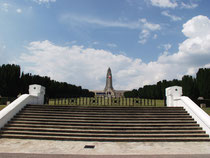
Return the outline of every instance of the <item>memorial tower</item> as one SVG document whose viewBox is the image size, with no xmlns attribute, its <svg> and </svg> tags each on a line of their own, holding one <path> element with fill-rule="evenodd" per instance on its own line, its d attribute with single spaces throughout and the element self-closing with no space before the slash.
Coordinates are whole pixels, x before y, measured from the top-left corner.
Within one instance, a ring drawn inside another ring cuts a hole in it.
<svg viewBox="0 0 210 158">
<path fill-rule="evenodd" d="M 94 92 L 96 97 L 122 97 L 124 96 L 124 92 L 127 92 L 124 90 L 114 90 L 112 80 L 112 75 L 111 70 L 112 69 L 108 68 L 106 76 L 106 84 L 104 90 L 95 90 L 91 91 Z"/>
<path fill-rule="evenodd" d="M 106 85 L 104 91 L 106 95 L 106 96 L 110 97 L 108 96 L 112 97 L 110 96 L 115 96 L 115 92 L 112 84 L 112 75 L 111 70 L 112 69 L 108 68 L 106 78 Z"/>
</svg>

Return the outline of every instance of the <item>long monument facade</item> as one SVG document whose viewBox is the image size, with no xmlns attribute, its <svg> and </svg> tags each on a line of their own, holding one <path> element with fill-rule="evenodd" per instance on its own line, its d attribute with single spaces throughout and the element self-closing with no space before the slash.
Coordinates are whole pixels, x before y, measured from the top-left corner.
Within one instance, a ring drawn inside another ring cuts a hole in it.
<svg viewBox="0 0 210 158">
<path fill-rule="evenodd" d="M 122 90 L 114 90 L 112 80 L 112 75 L 111 70 L 112 69 L 108 68 L 106 78 L 106 84 L 104 90 L 95 90 L 91 91 L 94 92 L 96 97 L 122 97 L 124 96 L 124 92 L 126 91 Z"/>
</svg>

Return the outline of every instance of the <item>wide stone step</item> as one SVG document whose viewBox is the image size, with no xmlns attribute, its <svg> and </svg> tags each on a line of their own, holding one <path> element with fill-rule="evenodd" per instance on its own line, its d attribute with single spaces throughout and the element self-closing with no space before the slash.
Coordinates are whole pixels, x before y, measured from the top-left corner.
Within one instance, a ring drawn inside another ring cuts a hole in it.
<svg viewBox="0 0 210 158">
<path fill-rule="evenodd" d="M 137 119 L 133 119 L 129 120 L 129 119 L 124 120 L 118 119 L 119 120 L 114 120 L 110 118 L 111 119 L 84 119 L 72 119 L 68 117 L 64 117 L 46 116 L 26 116 L 18 115 L 13 118 L 13 120 L 18 120 L 22 119 L 26 120 L 35 119 L 40 119 L 48 121 L 55 120 L 58 122 L 78 122 L 83 123 L 81 122 L 94 123 L 195 123 L 197 122 L 192 119 L 190 120 L 157 120 Z"/>
<path fill-rule="evenodd" d="M 65 119 L 78 120 L 140 120 L 155 121 L 168 121 L 166 120 L 177 121 L 175 120 L 180 121 L 194 121 L 193 118 L 117 118 L 101 117 L 83 117 L 77 116 L 79 117 L 66 117 L 67 118 Z M 41 116 L 36 116 L 39 117 L 48 117 L 50 116 L 45 116 L 39 115 Z M 34 116 L 31 117 L 35 118 L 35 114 Z M 18 117 L 17 118 L 20 116 L 17 116 L 15 117 L 14 118 Z M 55 117 L 58 118 L 59 120 L 59 117 Z M 66 118 L 64 117 L 62 117 L 62 118 Z M 52 117 L 54 118 L 53 115 Z"/>
<path fill-rule="evenodd" d="M 136 125 L 134 124 L 139 125 L 156 124 L 158 125 L 163 124 L 167 125 L 171 124 L 178 125 L 193 125 L 198 124 L 194 121 L 182 121 L 184 120 L 177 121 L 173 120 L 175 121 L 166 120 L 168 121 L 159 121 L 155 120 L 151 121 L 146 120 L 142 121 L 143 120 L 129 121 L 117 121 L 99 120 L 93 121 L 83 120 L 85 121 L 77 120 L 61 119 L 53 118 L 49 119 L 37 118 L 14 118 L 9 122 L 16 122 L 20 121 L 25 122 L 49 122 L 47 123 L 54 122 L 68 124 L 114 124 L 118 125 L 122 124 L 127 125 L 127 124 Z"/>
<path fill-rule="evenodd" d="M 39 135 L 34 135 L 16 134 L 1 134 L 1 137 L 4 138 L 13 138 L 30 139 L 37 139 L 54 140 L 63 140 L 80 141 L 104 141 L 109 142 L 107 141 L 122 142 L 164 142 L 162 141 L 171 142 L 185 142 L 194 141 L 192 142 L 199 141 L 210 141 L 210 139 L 206 137 L 166 137 L 150 138 L 140 138 L 136 137 L 130 138 L 119 138 L 103 137 L 105 138 L 97 137 L 83 137 L 65 136 L 59 136 L 61 137 L 55 136 L 51 136 L 45 135 L 47 136 Z"/>
<path fill-rule="evenodd" d="M 88 114 L 92 115 L 92 114 L 109 115 L 149 115 L 153 114 L 158 115 L 188 115 L 188 113 L 184 111 L 182 112 L 173 112 L 175 111 L 167 112 L 162 112 L 158 111 L 154 112 L 148 111 L 147 112 L 137 111 L 130 112 L 126 111 L 99 111 L 101 112 L 93 111 L 65 111 L 59 110 L 61 111 L 56 110 L 52 111 L 54 110 L 43 110 L 39 109 L 41 110 L 22 110 L 21 113 L 40 113 L 57 114 Z"/>
<path fill-rule="evenodd" d="M 67 115 L 63 114 L 62 116 L 77 117 L 104 117 L 119 118 L 123 118 L 121 117 L 128 118 L 174 118 L 172 117 L 181 118 L 192 118 L 191 116 L 187 114 L 179 115 L 171 115 L 169 114 L 165 115 L 151 114 L 143 115 L 139 114 L 127 115 L 113 115 L 109 114 L 111 115 L 101 114 L 91 114 L 85 113 L 87 114 L 65 114 Z M 33 112 L 29 113 L 24 113 L 24 115 L 36 115 L 43 116 L 44 114 L 44 113 L 40 113 Z M 45 114 L 45 116 L 51 116 L 49 115 L 57 116 L 61 116 L 61 114 L 57 113 L 52 114 L 46 113 Z"/>
<path fill-rule="evenodd" d="M 103 112 L 128 112 L 130 113 L 135 112 L 133 113 L 138 112 L 155 112 L 153 113 L 158 112 L 186 112 L 184 109 L 125 109 L 127 108 L 121 109 L 81 109 L 65 108 L 42 108 L 44 107 L 34 108 L 27 107 L 22 110 L 27 111 L 25 110 L 30 111 L 64 111 L 81 112 L 100 112 L 98 113 Z"/>
<path fill-rule="evenodd" d="M 174 121 L 181 122 L 193 122 L 195 121 L 191 118 L 118 118 L 96 117 L 76 117 L 62 116 L 46 115 L 31 115 L 19 114 L 14 117 L 15 118 L 33 118 L 54 119 L 52 118 L 61 119 L 68 119 L 74 121 L 74 120 L 77 121 L 124 121 L 122 122 L 131 121 L 148 121 L 152 122 L 159 121 L 157 122 L 161 121 L 165 122 L 167 121 L 176 122 Z"/>
<path fill-rule="evenodd" d="M 93 130 L 81 129 L 59 129 L 44 127 L 46 128 L 42 128 L 36 127 L 38 128 L 22 127 L 15 127 L 11 126 L 13 127 L 6 127 L 2 128 L 2 130 L 6 130 L 27 131 L 34 131 L 47 132 L 51 132 L 72 133 L 90 133 L 94 134 L 96 133 L 100 133 L 107 134 L 105 133 L 112 134 L 119 134 L 117 133 L 124 134 L 155 134 L 159 133 L 176 134 L 184 134 L 189 133 L 187 134 L 194 133 L 206 133 L 202 130 L 138 130 L 103 130 L 97 130 L 91 129 Z"/>
<path fill-rule="evenodd" d="M 115 141 L 124 142 L 153 141 L 151 142 L 160 141 L 170 141 L 168 142 L 176 141 L 210 141 L 209 137 L 202 129 L 182 107 L 173 108 L 173 107 L 129 107 L 100 107 L 92 106 L 94 107 L 80 106 L 60 106 L 38 105 L 28 105 L 23 109 L 1 129 L 0 137 L 5 138 L 37 139 L 60 140 L 85 141 Z"/>
<path fill-rule="evenodd" d="M 59 125 L 63 125 L 80 126 L 113 126 L 136 127 L 136 126 L 143 127 L 141 126 L 150 127 L 158 126 L 160 127 L 167 126 L 167 127 L 171 126 L 175 127 L 176 125 L 177 127 L 184 126 L 199 126 L 198 124 L 194 123 L 161 123 L 151 124 L 150 122 L 146 123 L 114 123 L 98 122 L 94 123 L 84 122 L 71 122 L 67 120 L 59 120 L 55 119 L 47 120 L 48 121 L 41 119 L 34 119 L 20 118 L 18 119 L 13 119 L 9 122 L 20 123 L 25 123 L 42 124 L 48 124 L 55 123 Z"/>
<path fill-rule="evenodd" d="M 76 124 L 78 125 L 66 123 L 49 122 L 34 122 L 20 121 L 10 122 L 9 126 L 13 126 L 31 127 L 47 127 L 56 128 L 75 129 L 105 129 L 130 130 L 142 130 L 147 129 L 154 130 L 158 129 L 159 130 L 165 129 L 163 130 L 177 130 L 175 129 L 182 130 L 196 130 L 201 129 L 197 124 L 189 125 L 181 125 L 180 127 L 180 124 L 174 125 L 163 125 L 165 124 L 160 125 L 156 125 L 152 124 L 148 125 L 129 125 L 129 126 L 124 124 L 122 125 L 113 125 L 115 124 L 109 125 L 106 124 L 104 125 L 83 124 Z"/>
<path fill-rule="evenodd" d="M 108 110 L 112 109 L 110 110 L 124 109 L 129 110 L 129 109 L 133 110 L 132 109 L 136 110 L 140 109 L 141 110 L 154 110 L 152 109 L 157 110 L 183 110 L 183 107 L 149 107 L 145 106 L 137 107 L 130 107 L 126 106 L 128 107 L 116 106 L 75 106 L 61 105 L 55 106 L 57 105 L 28 105 L 24 108 L 50 108 L 48 109 L 52 108 L 53 110 L 53 108 L 70 109 L 70 108 L 73 109 L 85 109 L 98 110 L 102 109 L 100 110 Z"/>
<path fill-rule="evenodd" d="M 57 136 L 61 137 L 59 136 L 80 137 L 118 137 L 127 138 L 125 137 L 132 138 L 138 138 L 153 137 L 157 137 L 155 138 L 162 137 L 208 137 L 208 135 L 206 134 L 201 133 L 191 134 L 184 134 L 186 133 L 178 134 L 150 134 L 152 133 L 144 134 L 135 134 L 131 133 L 127 134 L 123 133 L 105 133 L 107 134 L 101 133 L 94 133 L 96 134 L 88 133 L 70 133 L 64 132 L 66 133 L 60 132 L 53 132 L 45 131 L 47 132 L 33 131 L 20 131 L 10 130 L 4 131 L 4 130 L 0 132 L 3 134 L 18 134 L 35 135 L 40 135 Z"/>
</svg>

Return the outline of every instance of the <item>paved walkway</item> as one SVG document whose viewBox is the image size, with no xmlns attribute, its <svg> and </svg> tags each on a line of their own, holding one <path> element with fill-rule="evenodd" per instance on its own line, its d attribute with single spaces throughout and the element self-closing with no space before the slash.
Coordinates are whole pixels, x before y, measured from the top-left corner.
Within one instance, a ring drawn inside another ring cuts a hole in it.
<svg viewBox="0 0 210 158">
<path fill-rule="evenodd" d="M 55 154 L 32 154 L 14 153 L 9 154 L 7 153 L 1 153 L 0 156 L 0 158 L 209 158 L 210 156 L 210 155 L 73 155 Z"/>
<path fill-rule="evenodd" d="M 92 157 L 95 158 L 97 157 L 102 158 L 135 158 L 139 157 L 158 158 L 163 157 L 163 158 L 167 157 L 172 158 L 191 157 L 195 158 L 200 157 L 210 157 L 210 142 L 168 142 L 134 142 L 130 143 L 126 142 L 91 142 L 69 141 L 58 141 L 38 140 L 4 139 L 0 139 L 0 157 L 10 158 L 19 157 L 36 158 L 34 157 L 47 158 L 52 158 L 56 157 L 61 158 L 83 158 L 81 157 L 88 158 Z M 85 145 L 93 145 L 96 146 L 92 149 L 85 148 L 84 149 Z M 56 155 L 60 153 L 62 155 Z"/>
</svg>

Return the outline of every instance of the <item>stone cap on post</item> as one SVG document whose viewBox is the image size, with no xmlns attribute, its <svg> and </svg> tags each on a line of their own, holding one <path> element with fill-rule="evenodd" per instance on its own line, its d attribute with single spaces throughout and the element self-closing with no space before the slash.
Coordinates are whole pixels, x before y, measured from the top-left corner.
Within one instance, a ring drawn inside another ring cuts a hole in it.
<svg viewBox="0 0 210 158">
<path fill-rule="evenodd" d="M 182 91 L 182 87 L 178 86 L 174 86 L 166 88 L 166 96 L 172 96 L 174 100 L 175 99 L 179 99 L 182 95 L 183 94 Z"/>
<path fill-rule="evenodd" d="M 166 100 L 167 106 L 176 106 L 176 101 L 178 101 L 182 95 L 182 87 L 176 86 L 171 86 L 173 87 L 169 87 L 165 89 Z"/>
<path fill-rule="evenodd" d="M 30 85 L 29 88 L 29 94 L 31 95 L 38 96 L 43 95 L 44 97 L 45 93 L 45 87 L 42 86 L 37 84 L 32 84 L 34 85 Z"/>
</svg>

